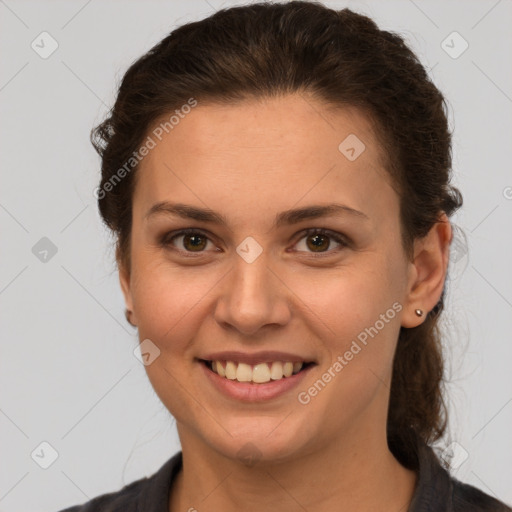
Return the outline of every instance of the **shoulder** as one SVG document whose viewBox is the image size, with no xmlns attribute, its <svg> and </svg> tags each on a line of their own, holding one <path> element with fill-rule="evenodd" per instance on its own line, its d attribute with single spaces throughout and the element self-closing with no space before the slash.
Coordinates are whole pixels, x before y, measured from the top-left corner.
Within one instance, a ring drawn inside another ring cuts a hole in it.
<svg viewBox="0 0 512 512">
<path fill-rule="evenodd" d="M 77 505 L 60 510 L 59 512 L 132 512 L 146 510 L 153 510 L 156 512 L 163 512 L 168 510 L 168 498 L 173 479 L 181 468 L 182 461 L 181 457 L 183 453 L 179 452 L 167 460 L 159 470 L 149 477 L 145 477 L 126 485 L 121 489 L 117 491 L 100 495 L 83 504 Z"/>
<path fill-rule="evenodd" d="M 76 505 L 62 510 L 59 512 L 94 512 L 98 511 L 107 512 L 111 512 L 124 510 L 127 511 L 136 510 L 136 503 L 148 482 L 149 478 L 143 478 L 124 487 L 120 490 L 116 492 L 107 493 L 96 497 L 87 502 L 80 505 Z"/>
<path fill-rule="evenodd" d="M 452 499 L 454 512 L 512 512 L 512 508 L 477 488 L 468 484 L 463 483 L 452 477 Z"/>
<path fill-rule="evenodd" d="M 456 479 L 442 462 L 442 458 L 438 457 L 432 447 L 418 440 L 416 454 L 416 461 L 411 462 L 411 469 L 415 469 L 418 473 L 418 480 L 411 504 L 408 512 L 512 512 L 512 508 L 502 502 L 479 489 Z"/>
</svg>

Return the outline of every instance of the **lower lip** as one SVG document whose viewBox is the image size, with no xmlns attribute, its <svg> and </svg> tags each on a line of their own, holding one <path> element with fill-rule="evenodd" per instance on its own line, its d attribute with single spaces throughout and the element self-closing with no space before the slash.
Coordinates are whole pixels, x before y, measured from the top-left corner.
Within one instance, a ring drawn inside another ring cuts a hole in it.
<svg viewBox="0 0 512 512">
<path fill-rule="evenodd" d="M 255 384 L 247 382 L 240 382 L 222 377 L 208 368 L 204 363 L 199 362 L 206 376 L 218 391 L 231 398 L 249 402 L 255 402 L 266 401 L 277 397 L 289 391 L 298 385 L 309 371 L 314 365 L 309 366 L 303 370 L 289 377 L 284 377 L 279 380 L 270 381 L 266 383 Z"/>
</svg>

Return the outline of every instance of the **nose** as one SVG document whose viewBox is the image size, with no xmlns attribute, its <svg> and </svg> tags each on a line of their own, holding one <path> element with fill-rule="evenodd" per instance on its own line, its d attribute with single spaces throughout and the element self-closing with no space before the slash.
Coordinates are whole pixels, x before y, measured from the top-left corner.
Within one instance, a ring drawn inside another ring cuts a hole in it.
<svg viewBox="0 0 512 512">
<path fill-rule="evenodd" d="M 262 255 L 255 261 L 249 264 L 241 258 L 237 258 L 231 272 L 219 283 L 218 298 L 214 314 L 215 321 L 222 327 L 234 329 L 245 335 L 253 335 L 268 326 L 284 326 L 289 322 L 291 317 L 290 304 L 291 292 L 277 273 L 268 266 L 266 258 Z"/>
</svg>

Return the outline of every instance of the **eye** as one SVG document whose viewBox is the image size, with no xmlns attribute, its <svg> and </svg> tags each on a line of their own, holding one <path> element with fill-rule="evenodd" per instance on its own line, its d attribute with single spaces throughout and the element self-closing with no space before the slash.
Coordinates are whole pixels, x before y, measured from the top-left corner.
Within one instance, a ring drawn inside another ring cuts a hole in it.
<svg viewBox="0 0 512 512">
<path fill-rule="evenodd" d="M 313 228 L 302 232 L 302 238 L 294 245 L 299 248 L 298 252 L 310 252 L 314 254 L 331 253 L 335 251 L 330 248 L 333 241 L 339 245 L 338 249 L 350 246 L 350 241 L 341 234 L 320 228 Z M 213 244 L 209 236 L 197 229 L 185 229 L 178 232 L 168 233 L 161 238 L 161 245 L 165 247 L 171 246 L 175 248 L 180 252 L 188 254 L 195 253 L 204 253 L 209 243 Z M 178 247 L 176 241 L 182 245 Z"/>
<path fill-rule="evenodd" d="M 342 235 L 328 230 L 317 228 L 313 228 L 304 232 L 302 237 L 296 245 L 296 247 L 301 247 L 306 249 L 306 252 L 310 251 L 314 253 L 324 253 L 326 252 L 331 253 L 334 251 L 329 249 L 333 240 L 335 242 L 342 248 L 349 246 L 349 241 Z M 302 240 L 306 240 L 303 243 Z M 301 249 L 300 252 L 304 252 Z"/>
<path fill-rule="evenodd" d="M 204 250 L 208 244 L 208 242 L 212 243 L 209 237 L 201 231 L 194 229 L 187 229 L 174 233 L 168 233 L 162 238 L 161 243 L 164 246 L 176 246 L 174 242 L 181 239 L 181 243 L 183 248 L 177 246 L 178 251 L 189 253 L 199 253 L 204 252 Z"/>
</svg>

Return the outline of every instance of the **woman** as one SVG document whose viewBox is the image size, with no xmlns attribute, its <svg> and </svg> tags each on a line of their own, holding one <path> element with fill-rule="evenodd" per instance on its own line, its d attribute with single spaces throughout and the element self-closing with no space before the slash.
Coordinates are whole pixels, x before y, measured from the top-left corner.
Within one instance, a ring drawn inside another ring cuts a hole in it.
<svg viewBox="0 0 512 512">
<path fill-rule="evenodd" d="M 125 75 L 111 115 L 93 133 L 93 141 L 102 158 L 102 179 L 96 194 L 103 219 L 117 237 L 117 261 L 128 321 L 138 328 L 143 363 L 158 397 L 176 419 L 182 449 L 153 475 L 66 511 L 261 510 L 270 506 L 281 510 L 478 511 L 512 510 L 489 495 L 450 476 L 430 446 L 445 433 L 446 415 L 442 391 L 443 362 L 438 324 L 442 309 L 452 231 L 449 218 L 463 202 L 459 191 L 450 185 L 451 147 L 443 96 L 431 82 L 424 69 L 399 36 L 378 29 L 370 19 L 345 9 L 338 12 L 313 2 L 235 7 L 177 29 L 131 66 Z"/>
</svg>

